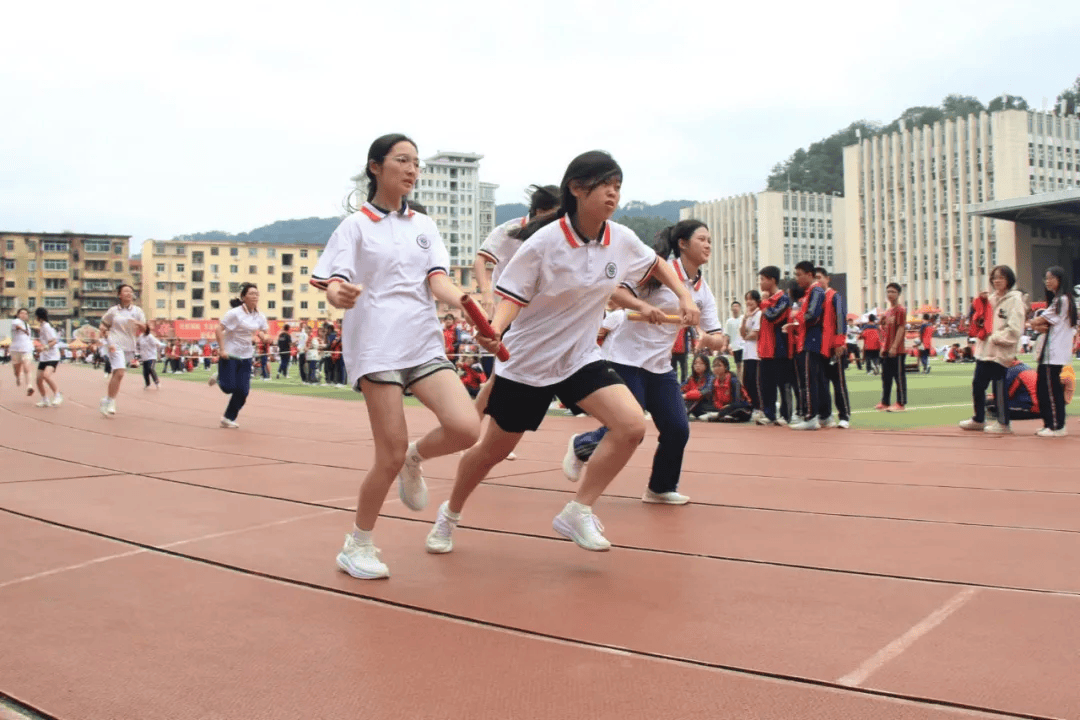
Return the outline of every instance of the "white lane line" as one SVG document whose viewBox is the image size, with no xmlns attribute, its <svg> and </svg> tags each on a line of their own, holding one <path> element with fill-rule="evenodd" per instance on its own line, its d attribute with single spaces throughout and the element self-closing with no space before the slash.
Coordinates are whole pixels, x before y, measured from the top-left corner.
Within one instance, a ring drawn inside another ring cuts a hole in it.
<svg viewBox="0 0 1080 720">
<path fill-rule="evenodd" d="M 916 641 L 939 625 L 952 614 L 966 603 L 978 592 L 978 588 L 969 588 L 960 591 L 939 608 L 911 628 L 905 633 L 884 647 L 864 662 L 854 671 L 838 679 L 837 684 L 852 687 L 857 687 L 867 680 L 871 675 L 911 647 Z"/>
<path fill-rule="evenodd" d="M 279 526 L 316 517 L 337 513 L 339 510 L 327 510 L 232 530 L 209 534 L 197 537 L 154 546 L 155 549 L 168 549 L 201 541 L 234 535 L 256 530 Z M 0 589 L 10 586 L 62 573 L 87 567 L 112 560 L 150 552 L 146 547 L 101 557 L 85 562 L 53 569 L 6 581 L 0 583 Z"/>
</svg>

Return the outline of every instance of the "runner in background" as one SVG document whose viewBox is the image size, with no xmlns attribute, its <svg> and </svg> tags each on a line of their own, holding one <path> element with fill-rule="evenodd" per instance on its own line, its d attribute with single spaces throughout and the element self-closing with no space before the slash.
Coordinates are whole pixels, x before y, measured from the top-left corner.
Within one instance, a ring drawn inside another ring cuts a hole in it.
<svg viewBox="0 0 1080 720">
<path fill-rule="evenodd" d="M 25 380 L 27 396 L 32 396 L 34 392 L 31 380 L 31 371 L 34 349 L 33 341 L 28 323 L 29 313 L 27 308 L 19 308 L 11 325 L 12 339 L 9 350 L 17 387 L 21 386 Z"/>
<path fill-rule="evenodd" d="M 54 373 L 60 361 L 60 350 L 58 346 L 59 339 L 55 330 L 48 321 L 48 313 L 45 307 L 38 307 L 35 311 L 35 316 L 39 323 L 39 341 L 41 345 L 36 380 L 37 387 L 42 399 L 35 405 L 44 408 L 62 405 L 63 398 L 54 379 Z M 47 388 L 52 391 L 53 396 L 50 400 Z"/>
<path fill-rule="evenodd" d="M 211 386 L 218 385 L 224 394 L 230 395 L 230 400 L 220 423 L 221 428 L 238 429 L 237 418 L 249 395 L 254 353 L 253 341 L 264 342 L 269 340 L 267 333 L 269 329 L 268 321 L 258 309 L 259 291 L 253 283 L 243 283 L 240 288 L 240 296 L 229 301 L 233 306 L 222 318 L 216 330 L 216 338 L 219 350 L 218 372 L 207 380 Z"/>
<path fill-rule="evenodd" d="M 130 284 L 120 284 L 118 291 L 119 303 L 108 310 L 102 318 L 100 329 L 103 338 L 106 339 L 111 373 L 106 397 L 102 398 L 99 409 L 103 416 L 108 417 L 116 413 L 116 398 L 127 368 L 135 357 L 137 338 L 146 330 L 146 319 L 142 310 L 134 304 L 134 290 Z"/>
<path fill-rule="evenodd" d="M 148 389 L 152 378 L 156 389 L 160 389 L 160 383 L 155 368 L 158 357 L 158 349 L 166 346 L 154 336 L 148 324 L 143 334 L 139 336 L 137 343 L 137 353 L 141 363 L 144 382 L 144 389 Z"/>
</svg>

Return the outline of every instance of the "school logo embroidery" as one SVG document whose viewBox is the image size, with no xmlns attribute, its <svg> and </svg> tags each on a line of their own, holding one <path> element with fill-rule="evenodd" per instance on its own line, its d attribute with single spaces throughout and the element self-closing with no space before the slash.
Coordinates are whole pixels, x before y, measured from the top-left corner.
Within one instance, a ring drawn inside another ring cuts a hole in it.
<svg viewBox="0 0 1080 720">
<path fill-rule="evenodd" d="M 606 276 L 610 279 L 615 277 L 617 272 L 617 267 L 614 262 L 610 262 L 606 265 L 605 272 Z"/>
<path fill-rule="evenodd" d="M 416 238 L 417 245 L 423 249 L 429 249 L 430 245 L 430 240 L 426 235 L 421 235 Z"/>
</svg>

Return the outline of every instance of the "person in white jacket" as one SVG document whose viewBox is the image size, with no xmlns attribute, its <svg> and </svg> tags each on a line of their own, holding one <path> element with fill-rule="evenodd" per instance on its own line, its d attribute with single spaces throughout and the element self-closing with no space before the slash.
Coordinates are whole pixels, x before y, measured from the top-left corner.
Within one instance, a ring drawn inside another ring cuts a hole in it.
<svg viewBox="0 0 1080 720">
<path fill-rule="evenodd" d="M 1044 426 L 1036 434 L 1041 437 L 1061 437 L 1067 434 L 1065 427 L 1065 413 L 1066 405 L 1061 377 L 1062 366 L 1070 363 L 1077 318 L 1076 304 L 1065 279 L 1065 270 L 1059 266 L 1052 266 L 1045 272 L 1045 280 L 1047 309 L 1032 321 L 1032 328 L 1047 335 L 1038 352 L 1038 366 L 1036 391 Z"/>
<path fill-rule="evenodd" d="M 163 348 L 164 344 L 153 335 L 148 324 L 145 331 L 137 340 L 136 348 L 142 367 L 143 376 L 145 385 L 143 389 L 149 389 L 152 378 L 156 389 L 160 389 L 160 383 L 155 368 L 158 357 L 159 348 Z"/>
<path fill-rule="evenodd" d="M 993 324 L 991 333 L 987 338 L 977 341 L 975 350 L 976 366 L 972 383 L 974 413 L 973 417 L 958 423 L 963 430 L 981 431 L 992 434 L 1012 434 L 1008 412 L 1007 403 L 1001 403 L 1003 410 L 999 411 L 997 421 L 988 425 L 985 423 L 986 389 L 993 383 L 994 397 L 1008 397 L 1005 381 L 1007 370 L 1015 362 L 1019 343 L 1024 329 L 1026 312 L 1021 293 L 1014 289 L 1016 278 L 1012 269 L 1004 264 L 993 268 L 990 275 L 992 290 L 988 297 L 993 313 Z"/>
</svg>

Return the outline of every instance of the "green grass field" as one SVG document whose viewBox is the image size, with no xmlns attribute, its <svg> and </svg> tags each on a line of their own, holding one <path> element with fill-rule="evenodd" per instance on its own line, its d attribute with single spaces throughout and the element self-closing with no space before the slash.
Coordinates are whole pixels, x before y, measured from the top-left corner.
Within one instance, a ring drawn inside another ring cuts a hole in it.
<svg viewBox="0 0 1080 720">
<path fill-rule="evenodd" d="M 853 408 L 852 427 L 877 429 L 905 429 L 951 425 L 971 415 L 971 380 L 974 369 L 974 364 L 947 364 L 934 357 L 931 363 L 932 370 L 930 374 L 907 373 L 909 401 L 906 412 L 896 414 L 874 411 L 874 407 L 881 398 L 881 376 L 867 375 L 852 365 L 847 372 L 848 389 Z M 252 379 L 252 391 L 330 398 L 345 401 L 363 401 L 362 395 L 347 388 L 302 385 L 293 366 L 290 379 L 265 381 Z M 189 373 L 164 376 L 172 379 L 193 382 L 206 382 L 209 372 L 199 369 Z M 1034 360 L 1030 355 L 1020 356 L 1028 365 L 1034 367 Z M 418 401 L 410 397 L 405 399 L 406 405 L 419 405 Z M 1080 362 L 1074 360 L 1074 368 L 1080 371 Z M 1072 407 L 1080 403 L 1079 399 L 1070 405 L 1070 416 Z"/>
</svg>

